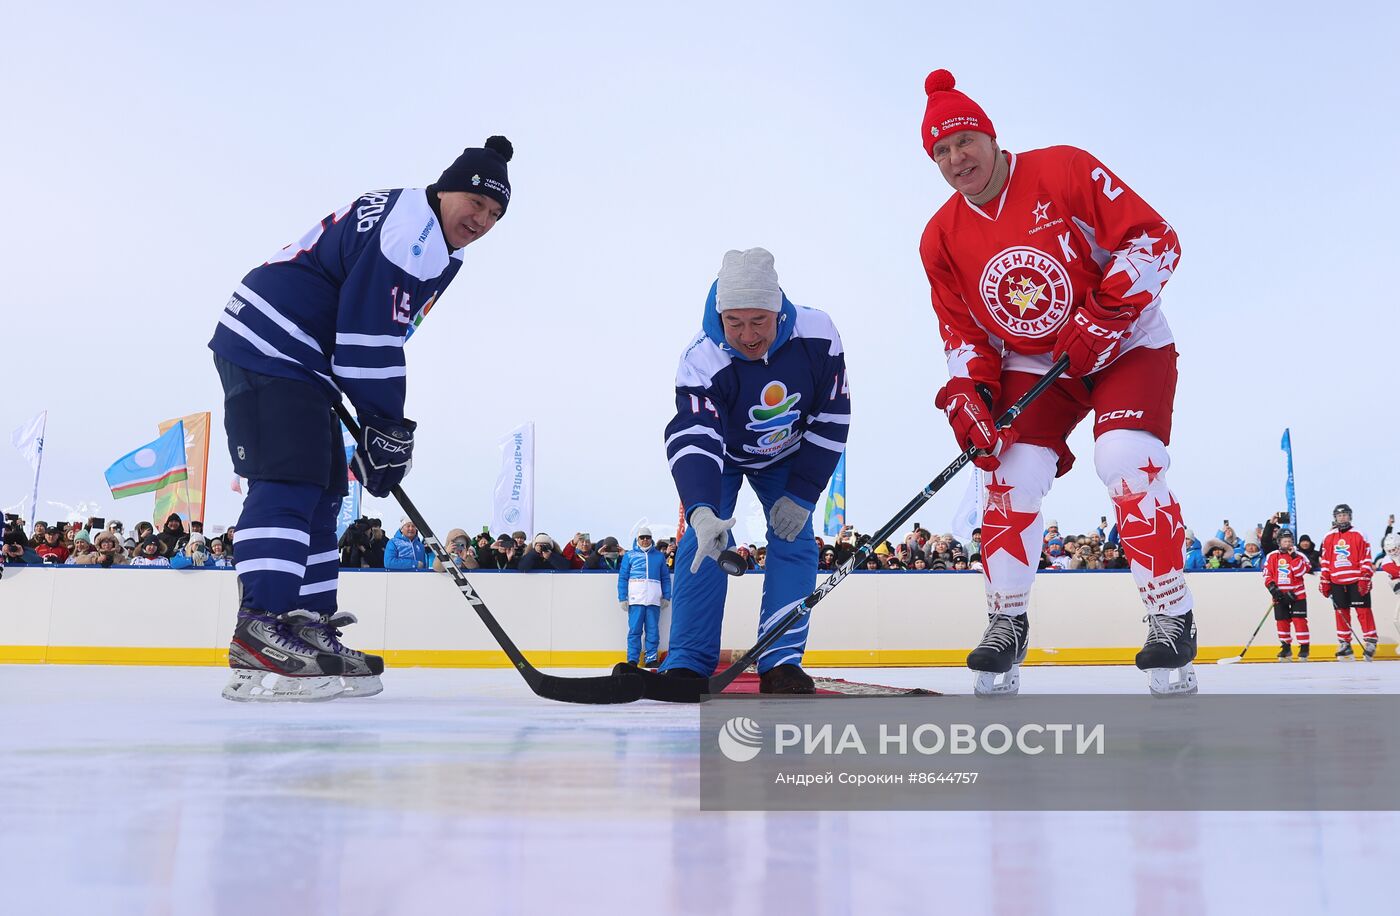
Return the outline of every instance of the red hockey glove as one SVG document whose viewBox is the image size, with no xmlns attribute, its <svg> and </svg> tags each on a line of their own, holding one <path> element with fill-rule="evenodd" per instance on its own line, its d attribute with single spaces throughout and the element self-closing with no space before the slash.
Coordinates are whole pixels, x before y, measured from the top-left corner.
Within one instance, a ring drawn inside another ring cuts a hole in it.
<svg viewBox="0 0 1400 916">
<path fill-rule="evenodd" d="M 1324 579 L 1319 582 L 1319 590 L 1323 598 L 1329 598 L 1331 594 L 1331 582 Z"/>
<path fill-rule="evenodd" d="M 1371 591 L 1373 583 L 1371 575 L 1364 575 L 1357 583 L 1358 591 L 1360 595 L 1365 596 Z"/>
<path fill-rule="evenodd" d="M 1011 430 L 997 431 L 992 415 L 993 397 L 987 386 L 975 383 L 969 378 L 953 378 L 938 392 L 934 405 L 945 412 L 959 447 L 963 449 L 973 448 L 988 453 L 973 459 L 977 466 L 988 471 L 994 470 L 999 466 L 998 454 L 1015 441 L 1015 435 Z"/>
<path fill-rule="evenodd" d="M 1089 293 L 1080 307 L 1060 331 L 1051 356 L 1056 359 L 1067 354 L 1070 360 L 1065 376 L 1083 378 L 1103 368 L 1119 351 L 1130 334 L 1129 328 L 1138 316 L 1127 309 L 1113 312 L 1100 307 L 1093 293 Z"/>
</svg>

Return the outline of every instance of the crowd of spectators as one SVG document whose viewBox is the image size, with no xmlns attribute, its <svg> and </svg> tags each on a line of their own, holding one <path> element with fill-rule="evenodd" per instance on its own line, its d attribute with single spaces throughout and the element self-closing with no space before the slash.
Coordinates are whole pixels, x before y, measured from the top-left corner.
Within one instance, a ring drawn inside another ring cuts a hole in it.
<svg viewBox="0 0 1400 916">
<path fill-rule="evenodd" d="M 89 519 L 86 524 L 35 522 L 33 535 L 26 534 L 22 520 L 6 515 L 0 565 L 39 565 L 43 564 L 193 568 L 233 568 L 236 528 L 206 537 L 202 522 L 184 523 L 178 514 L 171 514 L 158 532 L 150 522 L 141 521 L 128 533 L 120 520 Z M 454 527 L 442 544 L 465 570 L 540 571 L 617 570 L 626 548 L 616 536 L 595 541 L 588 532 L 578 532 L 563 546 L 543 531 L 532 538 L 523 530 L 493 535 L 486 529 L 475 535 Z M 902 540 L 878 543 L 859 568 L 864 571 L 977 571 L 982 569 L 981 529 L 975 529 L 965 543 L 950 533 L 936 535 L 916 522 Z M 442 571 L 442 561 L 431 556 L 414 524 L 406 518 L 389 534 L 378 518 L 361 517 L 349 526 L 338 544 L 341 568 Z M 1276 548 L 1277 531 L 1287 525 L 1280 512 L 1242 537 L 1226 519 L 1213 536 L 1201 541 L 1191 529 L 1185 530 L 1185 570 L 1259 569 L 1264 558 Z M 1056 520 L 1047 520 L 1038 567 L 1044 570 L 1111 570 L 1128 568 L 1115 527 L 1102 518 L 1099 527 L 1087 534 L 1061 534 Z M 835 538 L 817 537 L 819 570 L 833 570 L 852 556 L 868 539 L 846 525 Z M 766 547 L 741 543 L 735 548 L 753 571 L 765 568 Z M 1308 558 L 1314 573 L 1319 569 L 1319 550 L 1311 537 L 1302 533 L 1296 539 L 1297 549 Z M 655 545 L 674 569 L 676 541 L 661 539 Z M 1394 531 L 1392 515 L 1383 534 Z"/>
<path fill-rule="evenodd" d="M 178 514 L 171 514 L 158 532 L 151 522 L 140 521 L 129 534 L 121 521 L 91 518 L 85 523 L 58 522 L 53 524 L 37 521 L 30 535 L 21 520 L 11 515 L 6 516 L 0 557 L 5 565 L 48 565 L 166 567 L 179 569 L 200 568 L 231 568 L 236 529 L 232 527 L 218 535 L 205 536 L 202 522 L 185 523 Z"/>
</svg>

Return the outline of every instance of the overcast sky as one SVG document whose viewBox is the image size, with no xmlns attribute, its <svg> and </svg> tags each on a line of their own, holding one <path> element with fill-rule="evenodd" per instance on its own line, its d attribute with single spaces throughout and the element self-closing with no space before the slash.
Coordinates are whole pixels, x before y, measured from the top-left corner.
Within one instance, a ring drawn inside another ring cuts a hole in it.
<svg viewBox="0 0 1400 916">
<path fill-rule="evenodd" d="M 1265 3 L 1225 13 L 1208 3 L 846 4 L 373 3 L 99 4 L 6 4 L 0 161 L 8 217 L 0 225 L 0 329 L 10 381 L 0 405 L 0 503 L 27 501 L 30 471 L 8 443 L 9 431 L 43 408 L 50 412 L 38 517 L 75 510 L 133 521 L 150 513 L 150 495 L 112 501 L 101 470 L 154 435 L 159 420 L 209 409 L 221 431 L 221 393 L 206 344 L 231 289 L 250 268 L 367 189 L 427 185 L 465 147 L 500 132 L 515 142 L 510 212 L 489 237 L 468 249 L 464 268 L 409 346 L 408 414 L 420 423 L 409 493 L 439 531 L 487 522 L 501 436 L 526 419 L 537 423 L 537 527 L 563 540 L 579 530 L 624 535 L 641 518 L 673 526 L 677 502 L 662 448 L 677 357 L 698 327 L 704 296 L 727 248 L 768 247 L 790 299 L 831 313 L 847 346 L 854 414 L 848 458 L 850 520 L 873 531 L 955 456 L 951 435 L 931 400 L 947 374 L 916 246 L 925 221 L 951 193 L 919 145 L 926 72 L 946 66 L 990 115 L 1007 150 L 1071 144 L 1091 150 L 1170 221 L 1182 238 L 1183 259 L 1163 298 L 1181 356 L 1170 479 L 1198 535 L 1228 518 L 1243 527 L 1283 507 L 1282 429 L 1292 426 L 1303 531 L 1320 536 L 1333 503 L 1348 501 L 1373 539 L 1396 506 L 1394 389 L 1400 75 L 1392 43 L 1400 22 L 1389 4 Z M 1085 425 L 1071 439 L 1081 460 L 1044 506 L 1066 531 L 1085 530 L 1108 510 Z M 212 444 L 208 521 L 231 524 L 240 508 L 222 435 Z M 962 490 L 960 480 L 918 516 L 925 526 L 946 531 Z M 385 501 L 368 507 L 395 521 L 400 513 Z"/>
</svg>

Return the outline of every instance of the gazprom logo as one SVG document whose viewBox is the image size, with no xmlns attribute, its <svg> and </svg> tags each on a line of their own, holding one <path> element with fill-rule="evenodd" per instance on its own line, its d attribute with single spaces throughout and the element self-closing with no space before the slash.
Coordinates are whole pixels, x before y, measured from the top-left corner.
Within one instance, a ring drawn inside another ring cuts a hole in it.
<svg viewBox="0 0 1400 916">
<path fill-rule="evenodd" d="M 755 758 L 761 750 L 761 728 L 754 720 L 739 715 L 728 720 L 718 732 L 717 741 L 719 748 L 726 758 L 737 763 L 748 762 Z"/>
</svg>

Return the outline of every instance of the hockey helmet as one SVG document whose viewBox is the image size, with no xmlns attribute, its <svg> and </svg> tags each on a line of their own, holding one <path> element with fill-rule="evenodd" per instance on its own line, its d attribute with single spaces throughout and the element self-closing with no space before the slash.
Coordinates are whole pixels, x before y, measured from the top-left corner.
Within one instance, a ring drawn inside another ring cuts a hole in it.
<svg viewBox="0 0 1400 916">
<path fill-rule="evenodd" d="M 1352 510 L 1350 506 L 1343 503 L 1336 506 L 1332 512 L 1334 525 L 1341 530 L 1345 530 L 1351 526 L 1352 518 Z M 1339 517 L 1345 515 L 1344 520 Z"/>
<path fill-rule="evenodd" d="M 1395 559 L 1400 560 L 1400 534 L 1392 533 L 1385 536 L 1382 543 L 1383 550 L 1386 554 Z"/>
<path fill-rule="evenodd" d="M 1279 529 L 1276 535 L 1276 540 L 1280 547 L 1283 547 L 1285 539 L 1289 542 L 1290 549 L 1296 543 L 1293 531 L 1285 527 Z"/>
</svg>

